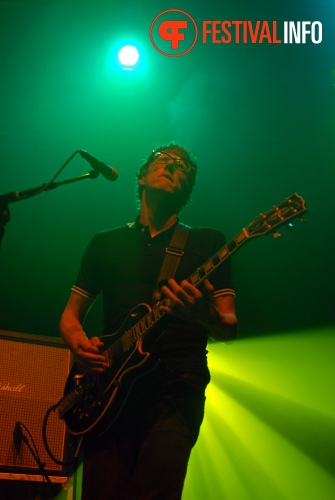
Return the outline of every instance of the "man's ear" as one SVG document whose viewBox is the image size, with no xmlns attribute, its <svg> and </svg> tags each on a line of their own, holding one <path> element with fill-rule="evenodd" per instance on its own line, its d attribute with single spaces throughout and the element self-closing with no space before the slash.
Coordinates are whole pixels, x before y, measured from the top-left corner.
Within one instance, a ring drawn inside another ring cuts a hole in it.
<svg viewBox="0 0 335 500">
<path fill-rule="evenodd" d="M 143 177 L 139 179 L 137 180 L 139 181 L 137 181 L 139 185 L 144 185 L 144 182 Z"/>
</svg>

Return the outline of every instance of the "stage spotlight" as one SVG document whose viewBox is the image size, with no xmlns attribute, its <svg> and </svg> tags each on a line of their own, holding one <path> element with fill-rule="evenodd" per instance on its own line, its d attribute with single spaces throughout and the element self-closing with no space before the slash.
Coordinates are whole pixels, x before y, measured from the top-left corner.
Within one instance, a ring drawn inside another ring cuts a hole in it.
<svg viewBox="0 0 335 500">
<path fill-rule="evenodd" d="M 128 45 L 126 46 L 125 46 L 119 51 L 118 56 L 120 63 L 125 70 L 133 70 L 137 63 L 139 59 L 139 53 L 135 46 Z"/>
</svg>

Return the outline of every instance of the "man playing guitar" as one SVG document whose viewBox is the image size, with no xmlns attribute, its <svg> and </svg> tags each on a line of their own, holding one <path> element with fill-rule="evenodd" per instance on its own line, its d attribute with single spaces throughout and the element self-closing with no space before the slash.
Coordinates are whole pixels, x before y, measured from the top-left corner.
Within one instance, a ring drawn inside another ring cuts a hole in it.
<svg viewBox="0 0 335 500">
<path fill-rule="evenodd" d="M 225 244 L 225 238 L 219 231 L 207 228 L 190 228 L 175 276 L 162 283 L 156 284 L 172 236 L 179 223 L 178 213 L 188 203 L 195 181 L 198 167 L 190 154 L 182 147 L 174 144 L 160 147 L 151 153 L 137 175 L 140 212 L 134 223 L 95 235 L 84 255 L 80 270 L 60 322 L 61 335 L 74 354 L 78 373 L 105 376 L 116 362 L 127 374 L 137 370 L 118 360 L 117 351 L 111 356 L 107 356 L 105 338 L 88 338 L 83 328 L 85 318 L 96 297 L 102 292 L 104 311 L 104 337 L 120 329 L 128 314 L 136 316 L 132 309 L 136 304 L 145 303 L 152 307 L 155 303 L 163 317 L 150 330 L 147 339 L 138 343 L 138 350 L 147 354 L 153 362 L 138 376 L 134 376 L 130 391 L 126 391 L 122 406 L 111 426 L 107 423 L 105 431 L 97 434 L 88 432 L 84 439 L 83 499 L 91 500 L 118 499 L 180 499 L 191 450 L 197 439 L 204 414 L 205 390 L 210 378 L 207 365 L 206 348 L 208 336 L 221 342 L 235 338 L 237 327 L 230 264 L 230 259 L 211 273 L 210 280 L 204 279 L 199 288 L 186 278 Z M 80 419 L 85 420 L 84 411 Z"/>
</svg>

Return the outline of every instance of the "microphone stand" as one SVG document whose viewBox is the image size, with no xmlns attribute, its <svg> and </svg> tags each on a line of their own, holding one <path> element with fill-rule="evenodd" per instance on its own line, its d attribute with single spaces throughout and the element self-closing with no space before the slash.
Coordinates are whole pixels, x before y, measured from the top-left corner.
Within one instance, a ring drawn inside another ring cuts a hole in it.
<svg viewBox="0 0 335 500">
<path fill-rule="evenodd" d="M 97 178 L 99 174 L 99 170 L 92 170 L 92 171 L 77 177 L 62 181 L 54 182 L 30 189 L 19 192 L 11 192 L 1 195 L 0 196 L 0 247 L 4 234 L 6 225 L 10 219 L 10 214 L 8 204 L 11 203 L 24 200 L 34 196 L 42 192 L 57 188 L 59 186 L 83 180 L 88 179 L 88 178 L 93 179 Z"/>
</svg>

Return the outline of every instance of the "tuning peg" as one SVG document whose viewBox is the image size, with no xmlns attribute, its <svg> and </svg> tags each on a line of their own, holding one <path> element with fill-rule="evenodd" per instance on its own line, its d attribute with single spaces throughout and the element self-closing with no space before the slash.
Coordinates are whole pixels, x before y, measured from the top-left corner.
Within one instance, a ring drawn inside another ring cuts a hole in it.
<svg viewBox="0 0 335 500">
<path fill-rule="evenodd" d="M 273 232 L 273 237 L 276 238 L 281 237 L 281 233 L 275 232 L 274 234 Z"/>
</svg>

